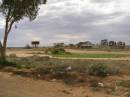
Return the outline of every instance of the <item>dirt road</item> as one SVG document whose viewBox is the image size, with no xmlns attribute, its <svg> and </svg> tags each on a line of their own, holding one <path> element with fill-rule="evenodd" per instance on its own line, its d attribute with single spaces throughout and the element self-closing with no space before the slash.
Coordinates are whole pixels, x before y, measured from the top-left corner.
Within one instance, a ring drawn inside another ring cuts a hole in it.
<svg viewBox="0 0 130 97">
<path fill-rule="evenodd" d="M 35 80 L 30 78 L 26 78 L 10 74 L 11 73 L 6 73 L 0 72 L 0 97 L 117 97 L 115 96 L 111 96 L 101 93 L 93 92 L 89 89 L 86 87 L 74 87 L 68 86 L 64 84 L 61 82 L 51 82 L 40 80 Z"/>
</svg>

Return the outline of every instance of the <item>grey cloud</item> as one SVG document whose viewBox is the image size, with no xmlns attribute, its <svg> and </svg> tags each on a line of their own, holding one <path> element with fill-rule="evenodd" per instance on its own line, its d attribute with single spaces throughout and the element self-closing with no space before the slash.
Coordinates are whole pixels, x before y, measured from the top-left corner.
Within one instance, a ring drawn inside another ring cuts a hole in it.
<svg viewBox="0 0 130 97">
<path fill-rule="evenodd" d="M 86 9 L 82 9 L 80 13 L 75 10 L 76 9 L 72 10 L 71 8 L 72 4 L 66 1 L 69 1 L 73 1 L 71 0 L 67 0 L 65 1 L 61 0 L 52 0 L 52 3 L 51 1 L 47 2 L 49 3 L 47 8 L 47 5 L 43 8 L 43 12 L 44 12 L 44 8 L 48 12 L 44 15 L 38 16 L 36 20 L 30 22 L 26 19 L 25 19 L 18 24 L 18 29 L 13 29 L 9 39 L 9 45 L 14 46 L 23 46 L 33 40 L 38 39 L 41 41 L 41 45 L 49 45 L 54 43 L 55 42 L 75 43 L 80 41 L 84 41 L 89 40 L 93 42 L 100 42 L 100 40 L 105 38 L 118 41 L 119 40 L 125 41 L 130 44 L 129 39 L 130 33 L 130 18 L 129 20 L 130 15 L 125 12 L 121 11 L 112 12 L 108 14 L 105 14 L 98 12 L 91 11 Z M 112 1 L 113 0 L 91 0 L 92 2 L 103 3 L 108 3 Z M 65 6 L 59 6 L 55 5 L 58 3 L 61 3 Z"/>
<path fill-rule="evenodd" d="M 106 3 L 114 1 L 115 0 L 91 0 L 92 3 Z"/>
</svg>

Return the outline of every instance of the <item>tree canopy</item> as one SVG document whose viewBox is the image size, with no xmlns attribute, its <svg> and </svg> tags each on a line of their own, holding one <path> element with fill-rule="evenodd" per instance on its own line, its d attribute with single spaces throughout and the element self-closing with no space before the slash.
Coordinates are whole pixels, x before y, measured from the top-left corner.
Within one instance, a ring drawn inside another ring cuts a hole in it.
<svg viewBox="0 0 130 97">
<path fill-rule="evenodd" d="M 44 4 L 48 1 L 46 0 L 0 0 L 2 1 L 0 7 L 0 12 L 4 15 L 5 19 L 5 29 L 3 43 L 2 44 L 0 40 L 1 56 L 5 57 L 6 47 L 7 40 L 9 32 L 10 32 L 12 27 L 14 23 L 19 21 L 25 17 L 30 19 L 28 20 L 34 20 L 37 16 L 38 15 L 39 5 Z"/>
<path fill-rule="evenodd" d="M 46 0 L 2 0 L 2 3 L 0 8 L 0 12 L 2 12 L 5 17 L 8 18 L 8 21 L 19 21 L 19 20 L 24 18 L 22 17 L 26 17 L 30 19 L 30 20 L 34 20 L 36 17 L 39 9 L 39 5 L 41 4 L 45 4 L 46 2 Z"/>
</svg>

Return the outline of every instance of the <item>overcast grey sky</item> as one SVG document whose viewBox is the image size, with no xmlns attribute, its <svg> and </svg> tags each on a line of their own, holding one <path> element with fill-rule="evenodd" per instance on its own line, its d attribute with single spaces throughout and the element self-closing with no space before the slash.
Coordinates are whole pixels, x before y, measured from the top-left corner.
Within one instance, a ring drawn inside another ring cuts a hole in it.
<svg viewBox="0 0 130 97">
<path fill-rule="evenodd" d="M 47 4 L 40 7 L 39 15 L 38 15 L 37 19 L 32 22 L 26 19 L 22 20 L 18 25 L 18 28 L 16 29 L 13 28 L 11 33 L 10 33 L 8 42 L 8 46 L 23 46 L 30 43 L 30 41 L 35 40 L 39 40 L 41 43 L 41 45 L 51 45 L 56 42 L 75 43 L 81 41 L 87 41 L 87 40 L 91 41 L 95 43 L 100 41 L 102 39 L 106 39 L 118 41 L 122 40 L 130 44 L 130 0 L 48 0 Z M 2 34 L 4 27 L 4 21 L 3 17 L 0 17 L 0 38 L 2 41 Z"/>
</svg>

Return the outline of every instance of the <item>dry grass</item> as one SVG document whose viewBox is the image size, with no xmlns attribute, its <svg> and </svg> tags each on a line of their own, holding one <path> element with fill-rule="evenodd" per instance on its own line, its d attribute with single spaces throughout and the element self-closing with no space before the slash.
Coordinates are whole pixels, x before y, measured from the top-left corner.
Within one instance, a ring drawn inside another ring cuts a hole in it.
<svg viewBox="0 0 130 97">
<path fill-rule="evenodd" d="M 128 60 L 98 60 L 88 59 L 90 60 L 82 59 L 61 59 L 45 57 L 39 56 L 38 51 L 36 53 L 35 51 L 35 56 L 27 57 L 27 56 L 21 57 L 13 56 L 15 55 L 9 57 L 8 60 L 17 64 L 17 65 L 12 68 L 13 67 L 6 67 L 2 70 L 6 71 L 10 71 L 14 73 L 15 74 L 28 77 L 32 77 L 38 79 L 43 79 L 49 81 L 60 81 L 64 82 L 68 85 L 70 86 L 71 85 L 80 87 L 81 86 L 85 86 L 92 90 L 90 91 L 95 91 L 101 94 L 99 97 L 102 97 L 102 93 L 103 94 L 111 95 L 110 97 L 114 96 L 115 97 L 129 97 L 129 93 L 130 89 L 129 87 L 130 75 L 130 61 Z M 98 68 L 95 68 L 95 67 L 98 63 L 99 64 L 104 67 L 102 69 Z M 101 74 L 104 73 L 104 69 L 105 71 L 105 76 L 100 76 L 95 73 Z M 89 70 L 92 70 L 90 69 L 94 67 L 94 68 L 95 69 L 92 69 L 94 74 L 91 74 Z M 33 55 L 32 51 L 26 51 L 26 53 L 32 53 L 32 55 Z M 97 96 L 89 95 L 85 95 L 88 96 L 96 97 Z M 101 87 L 99 83 L 103 84 L 103 88 L 102 85 Z M 67 93 L 69 92 L 65 92 L 63 89 L 63 93 Z"/>
</svg>

